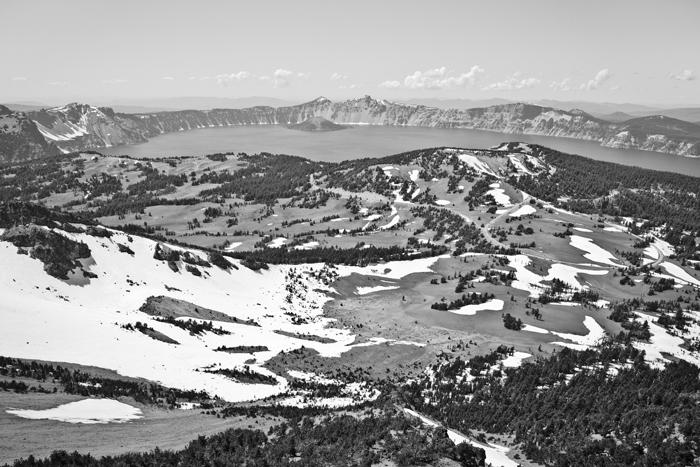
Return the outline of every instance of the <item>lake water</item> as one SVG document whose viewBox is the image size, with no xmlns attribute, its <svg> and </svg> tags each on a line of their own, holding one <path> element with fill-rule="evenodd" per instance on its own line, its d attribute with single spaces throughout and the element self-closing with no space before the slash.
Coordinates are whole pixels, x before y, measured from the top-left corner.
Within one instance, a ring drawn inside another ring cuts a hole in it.
<svg viewBox="0 0 700 467">
<path fill-rule="evenodd" d="M 422 148 L 448 146 L 475 149 L 483 149 L 505 142 L 515 141 L 539 144 L 568 153 L 577 154 L 594 159 L 689 175 L 700 176 L 700 158 L 689 158 L 656 152 L 605 148 L 595 142 L 565 138 L 530 135 L 519 135 L 467 129 L 440 129 L 421 127 L 381 126 L 359 125 L 347 130 L 328 132 L 310 132 L 291 130 L 281 125 L 256 125 L 209 128 L 164 134 L 153 138 L 147 143 L 100 149 L 102 153 L 112 155 L 128 155 L 139 158 L 202 155 L 220 152 L 242 152 L 251 153 L 266 152 L 301 156 L 313 160 L 338 162 L 344 160 L 371 157 L 381 157 Z"/>
</svg>

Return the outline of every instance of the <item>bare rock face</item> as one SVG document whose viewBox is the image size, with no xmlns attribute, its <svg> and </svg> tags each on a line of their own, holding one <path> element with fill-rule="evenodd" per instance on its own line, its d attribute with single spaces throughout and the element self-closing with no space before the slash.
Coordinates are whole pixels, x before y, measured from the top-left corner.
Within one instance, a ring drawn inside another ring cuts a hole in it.
<svg viewBox="0 0 700 467">
<path fill-rule="evenodd" d="M 72 103 L 65 106 L 28 112 L 29 117 L 35 122 L 39 132 L 43 135 L 46 140 L 52 142 L 64 152 L 76 151 L 103 147 L 146 142 L 147 140 L 140 130 L 135 128 L 131 121 L 118 118 L 117 114 L 110 108 L 101 108 L 79 103 Z"/>
<path fill-rule="evenodd" d="M 18 247 L 21 253 L 28 253 L 31 258 L 37 259 L 44 263 L 44 269 L 49 275 L 67 281 L 69 272 L 82 266 L 78 259 L 85 259 L 90 258 L 91 252 L 87 244 L 73 240 L 46 228 L 34 225 L 12 227 L 0 235 L 0 241 L 7 241 Z"/>
</svg>

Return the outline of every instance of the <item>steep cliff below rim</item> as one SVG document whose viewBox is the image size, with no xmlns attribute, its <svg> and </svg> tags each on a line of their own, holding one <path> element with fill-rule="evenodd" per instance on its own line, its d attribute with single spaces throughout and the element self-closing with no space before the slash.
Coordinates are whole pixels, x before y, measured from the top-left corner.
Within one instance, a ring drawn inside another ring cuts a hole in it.
<svg viewBox="0 0 700 467">
<path fill-rule="evenodd" d="M 337 124 L 417 126 L 484 130 L 512 134 L 525 134 L 582 139 L 596 141 L 607 147 L 656 151 L 692 157 L 700 157 L 700 127 L 683 121 L 681 126 L 671 119 L 653 124 L 634 121 L 614 124 L 579 111 L 567 111 L 524 103 L 514 103 L 467 110 L 447 110 L 417 105 L 398 103 L 366 97 L 337 102 L 321 97 L 305 104 L 277 108 L 262 106 L 243 109 L 215 109 L 203 111 L 192 110 L 135 114 L 116 113 L 108 108 L 100 108 L 82 104 L 71 104 L 61 107 L 30 112 L 26 114 L 46 141 L 65 152 L 145 142 L 159 134 L 203 128 L 243 125 L 291 125 L 300 123 L 315 117 L 322 117 Z M 0 152 L 0 160 L 23 159 L 9 149 Z"/>
</svg>

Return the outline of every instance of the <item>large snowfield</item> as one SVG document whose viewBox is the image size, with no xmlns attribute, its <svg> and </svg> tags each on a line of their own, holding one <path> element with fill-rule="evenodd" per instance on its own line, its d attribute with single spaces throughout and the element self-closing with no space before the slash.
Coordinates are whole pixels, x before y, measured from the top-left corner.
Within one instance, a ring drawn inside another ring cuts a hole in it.
<svg viewBox="0 0 700 467">
<path fill-rule="evenodd" d="M 317 350 L 321 356 L 336 357 L 349 350 L 356 337 L 348 330 L 328 326 L 332 320 L 322 317 L 322 306 L 329 298 L 322 292 L 329 287 L 305 272 L 321 270 L 321 265 L 287 266 L 270 266 L 269 270 L 253 271 L 240 265 L 237 260 L 230 260 L 238 269 L 223 270 L 217 267 L 199 267 L 203 276 L 197 277 L 181 268 L 177 273 L 171 271 L 166 262 L 153 259 L 156 242 L 134 236 L 131 243 L 125 234 L 116 231 L 111 238 L 98 238 L 83 234 L 62 234 L 88 244 L 93 256 L 82 262 L 88 270 L 97 275 L 97 279 L 78 279 L 85 285 L 71 285 L 46 274 L 40 261 L 16 253 L 18 248 L 7 242 L 0 242 L 0 264 L 13 264 L 13 268 L 1 268 L 0 273 L 2 327 L 0 343 L 0 354 L 21 358 L 74 363 L 112 369 L 123 375 L 157 381 L 166 386 L 192 390 L 203 390 L 229 401 L 256 400 L 286 391 L 286 380 L 260 366 L 281 351 L 290 351 L 303 346 Z M 259 326 L 216 321 L 215 326 L 230 331 L 230 336 L 207 333 L 196 335 L 173 325 L 153 319 L 139 310 L 148 297 L 162 295 L 188 301 L 198 306 L 222 312 L 243 321 L 254 320 Z M 250 346 L 266 345 L 270 351 L 256 353 L 250 370 L 276 377 L 278 385 L 244 384 L 201 370 L 224 368 L 240 368 L 254 355 L 217 352 L 213 349 L 222 346 Z M 408 274 L 427 271 L 438 258 L 427 258 L 409 262 L 388 263 L 378 268 L 339 267 L 336 271 L 343 277 L 355 273 L 398 279 Z M 142 321 L 180 344 L 168 344 L 119 326 Z M 312 335 L 334 340 L 326 343 L 278 334 L 277 330 L 297 335 Z M 117 244 L 128 245 L 135 255 L 119 252 Z M 302 324 L 293 324 L 293 314 L 305 320 Z M 191 251 L 205 260 L 203 252 Z"/>
</svg>

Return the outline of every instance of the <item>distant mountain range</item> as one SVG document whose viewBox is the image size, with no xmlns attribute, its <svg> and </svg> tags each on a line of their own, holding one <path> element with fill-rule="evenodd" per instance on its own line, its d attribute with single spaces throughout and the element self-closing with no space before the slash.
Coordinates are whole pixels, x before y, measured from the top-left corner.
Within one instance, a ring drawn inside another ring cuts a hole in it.
<svg viewBox="0 0 700 467">
<path fill-rule="evenodd" d="M 227 109 L 168 111 L 133 114 L 115 112 L 112 108 L 93 106 L 75 103 L 55 108 L 12 113 L 8 108 L 0 107 L 17 118 L 29 120 L 26 130 L 34 142 L 37 130 L 43 136 L 47 145 L 54 145 L 65 152 L 144 142 L 160 134 L 191 129 L 240 125 L 279 124 L 288 125 L 303 122 L 313 117 L 321 117 L 338 124 L 363 124 L 475 129 L 514 134 L 529 134 L 582 139 L 600 142 L 602 146 L 655 151 L 693 157 L 700 157 L 700 126 L 678 119 L 662 116 L 641 117 L 614 123 L 596 117 L 583 109 L 564 110 L 526 103 L 510 103 L 470 109 L 447 109 L 375 99 L 367 97 L 336 102 L 322 97 L 303 104 L 283 107 L 261 106 L 239 109 Z M 25 151 L 19 155 L 9 143 L 1 155 L 3 160 L 38 157 L 35 153 Z M 7 138 L 9 133 L 0 133 L 0 145 Z"/>
<path fill-rule="evenodd" d="M 284 100 L 276 98 L 255 96 L 242 98 L 231 98 L 187 96 L 183 97 L 136 99 L 99 100 L 92 103 L 97 107 L 109 107 L 117 113 L 143 113 L 180 110 L 205 110 L 218 108 L 239 109 L 260 106 L 278 107 L 295 105 L 301 102 Z M 37 102 L 20 102 L 4 104 L 12 110 L 27 111 L 45 109 L 55 107 Z"/>
</svg>

